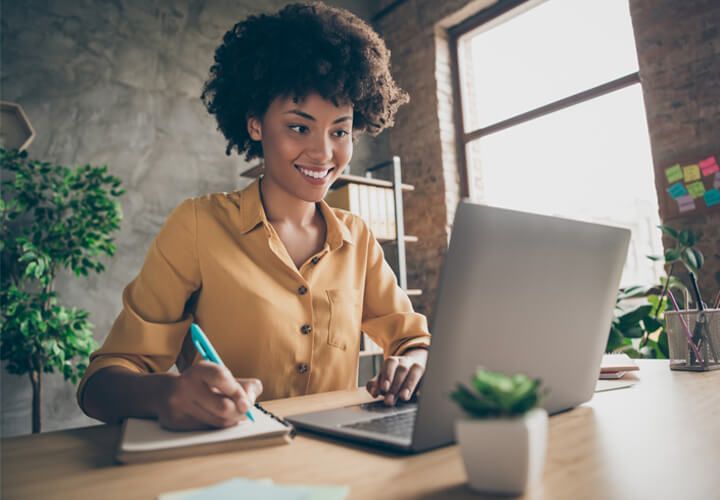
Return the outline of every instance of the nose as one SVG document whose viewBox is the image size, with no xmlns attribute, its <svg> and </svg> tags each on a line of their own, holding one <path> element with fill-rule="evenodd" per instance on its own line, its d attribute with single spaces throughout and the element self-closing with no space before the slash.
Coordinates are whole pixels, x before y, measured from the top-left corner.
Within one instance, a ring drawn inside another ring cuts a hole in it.
<svg viewBox="0 0 720 500">
<path fill-rule="evenodd" d="M 328 163 L 332 160 L 333 156 L 332 142 L 330 137 L 329 137 L 324 134 L 320 134 L 314 138 L 313 138 L 306 151 L 307 157 L 317 164 L 324 165 Z"/>
</svg>

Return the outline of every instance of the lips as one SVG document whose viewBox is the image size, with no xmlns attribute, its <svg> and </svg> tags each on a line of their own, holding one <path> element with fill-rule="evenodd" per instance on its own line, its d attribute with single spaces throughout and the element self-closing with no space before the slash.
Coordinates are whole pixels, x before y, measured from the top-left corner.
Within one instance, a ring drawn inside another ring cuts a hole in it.
<svg viewBox="0 0 720 500">
<path fill-rule="evenodd" d="M 334 167 L 316 168 L 309 168 L 295 164 L 295 167 L 304 177 L 315 180 L 322 180 L 328 177 L 328 176 L 334 169 Z"/>
</svg>

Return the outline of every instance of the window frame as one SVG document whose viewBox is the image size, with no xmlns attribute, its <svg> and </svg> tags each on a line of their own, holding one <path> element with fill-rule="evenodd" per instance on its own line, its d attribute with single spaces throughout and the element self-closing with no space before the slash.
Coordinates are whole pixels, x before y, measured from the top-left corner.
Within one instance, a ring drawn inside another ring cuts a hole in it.
<svg viewBox="0 0 720 500">
<path fill-rule="evenodd" d="M 470 197 L 469 175 L 466 154 L 466 149 L 469 143 L 491 134 L 555 112 L 610 93 L 641 82 L 639 71 L 634 72 L 582 91 L 480 128 L 465 131 L 464 108 L 459 61 L 458 45 L 462 36 L 504 15 L 516 16 L 545 0 L 498 0 L 496 3 L 462 22 L 448 29 L 451 72 L 455 97 L 454 102 L 454 110 L 458 164 L 459 168 L 460 191 L 461 197 Z"/>
</svg>

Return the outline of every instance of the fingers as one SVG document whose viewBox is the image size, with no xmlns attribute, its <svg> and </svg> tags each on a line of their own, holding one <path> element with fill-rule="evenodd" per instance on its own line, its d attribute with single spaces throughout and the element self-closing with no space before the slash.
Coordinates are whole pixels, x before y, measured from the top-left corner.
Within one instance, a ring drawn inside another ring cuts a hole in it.
<svg viewBox="0 0 720 500">
<path fill-rule="evenodd" d="M 371 394 L 373 398 L 377 397 L 379 393 L 379 390 L 378 375 L 367 382 L 366 387 L 367 391 Z"/>
<path fill-rule="evenodd" d="M 399 365 L 399 361 L 398 357 L 389 357 L 384 362 L 379 374 L 378 379 L 380 392 L 383 394 L 387 393 L 390 389 L 394 378 L 396 369 Z"/>
<path fill-rule="evenodd" d="M 245 391 L 249 404 L 252 405 L 254 404 L 257 397 L 261 395 L 263 391 L 263 387 L 262 383 L 259 379 L 253 378 L 236 378 L 237 381 Z"/>
<path fill-rule="evenodd" d="M 167 393 L 159 406 L 157 418 L 162 426 L 169 429 L 186 430 L 213 427 L 228 427 L 247 419 L 246 413 L 263 390 L 261 381 L 257 379 L 235 379 L 226 367 L 209 362 L 201 361 L 184 371 L 169 384 Z"/>
<path fill-rule="evenodd" d="M 378 376 L 368 381 L 366 387 L 369 392 L 374 398 L 383 393 L 386 404 L 391 405 L 395 404 L 399 400 L 409 400 L 420 382 L 424 373 L 424 365 L 416 362 L 409 358 L 397 357 L 390 357 L 385 360 Z"/>
<path fill-rule="evenodd" d="M 225 396 L 235 403 L 238 412 L 244 414 L 251 405 L 243 386 L 234 378 L 229 370 L 223 366 L 208 362 L 200 362 L 193 367 L 198 379 L 202 381 L 208 388 L 216 390 L 220 396 Z"/>
<path fill-rule="evenodd" d="M 192 416 L 206 425 L 210 427 L 221 428 L 230 427 L 238 424 L 243 419 L 242 415 L 238 413 L 237 409 L 233 403 L 227 398 L 222 396 L 216 396 L 226 402 L 227 406 L 225 406 L 224 411 L 218 411 L 217 406 L 213 408 L 205 402 L 197 400 L 193 402 L 193 407 L 190 411 Z"/>
<path fill-rule="evenodd" d="M 410 399 L 415 391 L 424 373 L 424 367 L 418 364 L 414 364 L 410 369 L 403 383 L 398 392 L 398 398 L 405 401 Z"/>
<path fill-rule="evenodd" d="M 406 378 L 409 371 L 409 366 L 402 364 L 398 364 L 395 369 L 394 377 L 393 378 L 388 391 L 386 392 L 385 399 L 386 404 L 393 405 L 397 400 L 398 391 L 404 382 Z"/>
<path fill-rule="evenodd" d="M 219 419 L 226 422 L 231 425 L 245 418 L 244 414 L 247 410 L 250 407 L 242 401 L 239 406 L 235 401 L 221 394 L 211 392 L 206 388 L 194 392 L 192 400 L 193 403 L 205 409 L 208 413 L 213 415 Z"/>
</svg>

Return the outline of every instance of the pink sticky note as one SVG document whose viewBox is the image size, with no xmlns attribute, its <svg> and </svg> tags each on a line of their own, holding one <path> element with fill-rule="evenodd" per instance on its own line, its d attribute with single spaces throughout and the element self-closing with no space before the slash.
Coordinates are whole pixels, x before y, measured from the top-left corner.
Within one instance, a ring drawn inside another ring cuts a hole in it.
<svg viewBox="0 0 720 500">
<path fill-rule="evenodd" d="M 708 163 L 704 165 L 701 165 L 702 175 L 705 177 L 709 176 L 716 172 L 720 171 L 720 165 L 719 167 L 717 163 Z"/>
<path fill-rule="evenodd" d="M 713 165 L 717 165 L 717 162 L 715 156 L 711 156 L 705 159 L 704 159 L 699 162 L 698 163 L 701 168 L 705 168 Z"/>
</svg>

